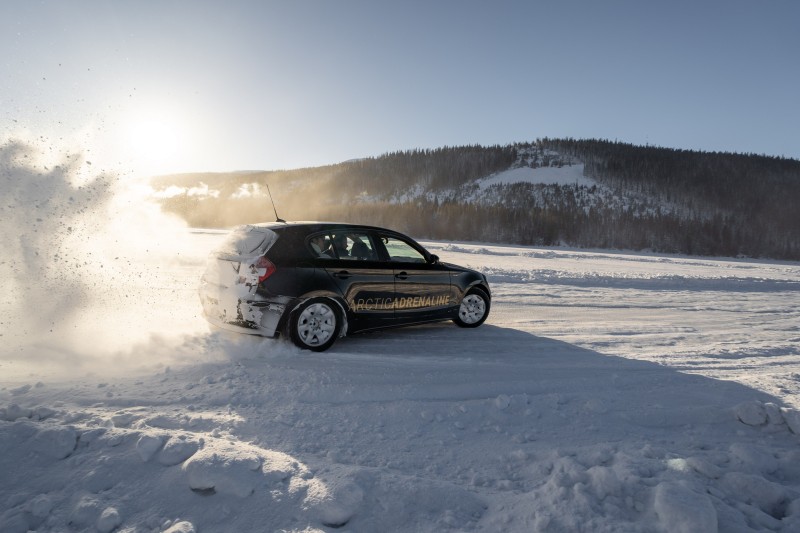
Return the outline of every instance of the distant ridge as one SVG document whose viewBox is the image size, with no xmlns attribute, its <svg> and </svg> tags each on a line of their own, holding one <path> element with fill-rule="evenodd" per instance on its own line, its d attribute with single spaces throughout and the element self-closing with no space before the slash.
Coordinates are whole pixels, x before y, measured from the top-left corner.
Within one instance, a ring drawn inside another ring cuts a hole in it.
<svg viewBox="0 0 800 533">
<path fill-rule="evenodd" d="M 800 160 L 760 155 L 694 151 L 634 145 L 606 140 L 547 139 L 486 148 L 478 145 L 402 151 L 320 167 L 293 170 L 184 173 L 154 178 L 152 182 L 165 209 L 179 214 L 195 227 L 222 227 L 268 219 L 265 183 L 269 184 L 283 218 L 341 220 L 391 226 L 423 238 L 556 246 L 560 245 L 716 256 L 741 256 L 799 260 L 800 252 Z"/>
</svg>

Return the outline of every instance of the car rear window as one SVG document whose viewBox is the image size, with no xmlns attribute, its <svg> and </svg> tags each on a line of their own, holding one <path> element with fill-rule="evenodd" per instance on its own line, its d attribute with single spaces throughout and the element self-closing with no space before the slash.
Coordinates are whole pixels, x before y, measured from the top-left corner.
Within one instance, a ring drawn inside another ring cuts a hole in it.
<svg viewBox="0 0 800 533">
<path fill-rule="evenodd" d="M 259 256 L 265 254 L 277 239 L 277 234 L 273 231 L 266 228 L 254 226 L 240 226 L 232 231 L 225 240 L 215 252 L 218 256 L 227 258 L 248 257 Z"/>
</svg>

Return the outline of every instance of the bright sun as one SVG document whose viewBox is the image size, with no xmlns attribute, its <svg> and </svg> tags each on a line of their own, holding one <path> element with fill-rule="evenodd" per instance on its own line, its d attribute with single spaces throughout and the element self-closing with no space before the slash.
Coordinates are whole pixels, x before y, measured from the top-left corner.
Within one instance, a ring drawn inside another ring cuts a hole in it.
<svg viewBox="0 0 800 533">
<path fill-rule="evenodd" d="M 188 148 L 191 144 L 191 130 L 187 123 L 180 120 L 177 114 L 168 110 L 151 109 L 146 111 L 136 110 L 127 113 L 121 122 L 120 151 L 125 154 L 124 158 L 134 171 L 152 175 L 186 170 Z"/>
</svg>

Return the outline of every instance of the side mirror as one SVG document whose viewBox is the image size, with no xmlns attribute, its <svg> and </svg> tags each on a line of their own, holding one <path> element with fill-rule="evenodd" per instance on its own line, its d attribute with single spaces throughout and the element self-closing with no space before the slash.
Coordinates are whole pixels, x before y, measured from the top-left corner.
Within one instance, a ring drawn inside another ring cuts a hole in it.
<svg viewBox="0 0 800 533">
<path fill-rule="evenodd" d="M 439 263 L 440 259 L 438 255 L 432 254 L 431 254 L 428 259 L 428 263 L 430 264 L 434 264 Z"/>
</svg>

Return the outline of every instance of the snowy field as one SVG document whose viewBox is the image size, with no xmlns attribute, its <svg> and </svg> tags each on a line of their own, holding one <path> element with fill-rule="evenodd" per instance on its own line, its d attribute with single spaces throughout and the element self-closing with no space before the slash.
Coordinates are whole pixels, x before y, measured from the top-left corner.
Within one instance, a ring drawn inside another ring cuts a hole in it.
<svg viewBox="0 0 800 533">
<path fill-rule="evenodd" d="M 495 298 L 488 323 L 470 331 L 446 323 L 347 337 L 323 354 L 302 352 L 286 342 L 213 331 L 200 316 L 196 287 L 207 253 L 222 238 L 218 232 L 185 230 L 176 224 L 159 227 L 168 249 L 153 250 L 146 240 L 104 257 L 102 284 L 83 278 L 69 303 L 47 313 L 47 325 L 4 319 L 0 373 L 0 531 L 206 532 L 229 531 L 655 531 L 800 531 L 800 315 L 800 265 L 456 243 L 425 243 L 444 259 L 487 272 Z M 17 302 L 16 313 L 37 314 L 31 302 Z"/>
<path fill-rule="evenodd" d="M 488 322 L 470 331 L 446 323 L 347 337 L 323 354 L 302 352 L 287 342 L 213 331 L 202 318 L 196 289 L 207 253 L 223 238 L 219 231 L 191 230 L 159 211 L 146 184 L 97 173 L 83 157 L 19 142 L 0 145 L 0 451 L 0 531 L 200 532 L 255 531 L 331 532 L 550 531 L 632 531 L 673 532 L 800 531 L 800 264 L 763 261 L 723 260 L 457 243 L 425 243 L 443 259 L 483 270 L 489 277 L 495 299 Z"/>
</svg>

